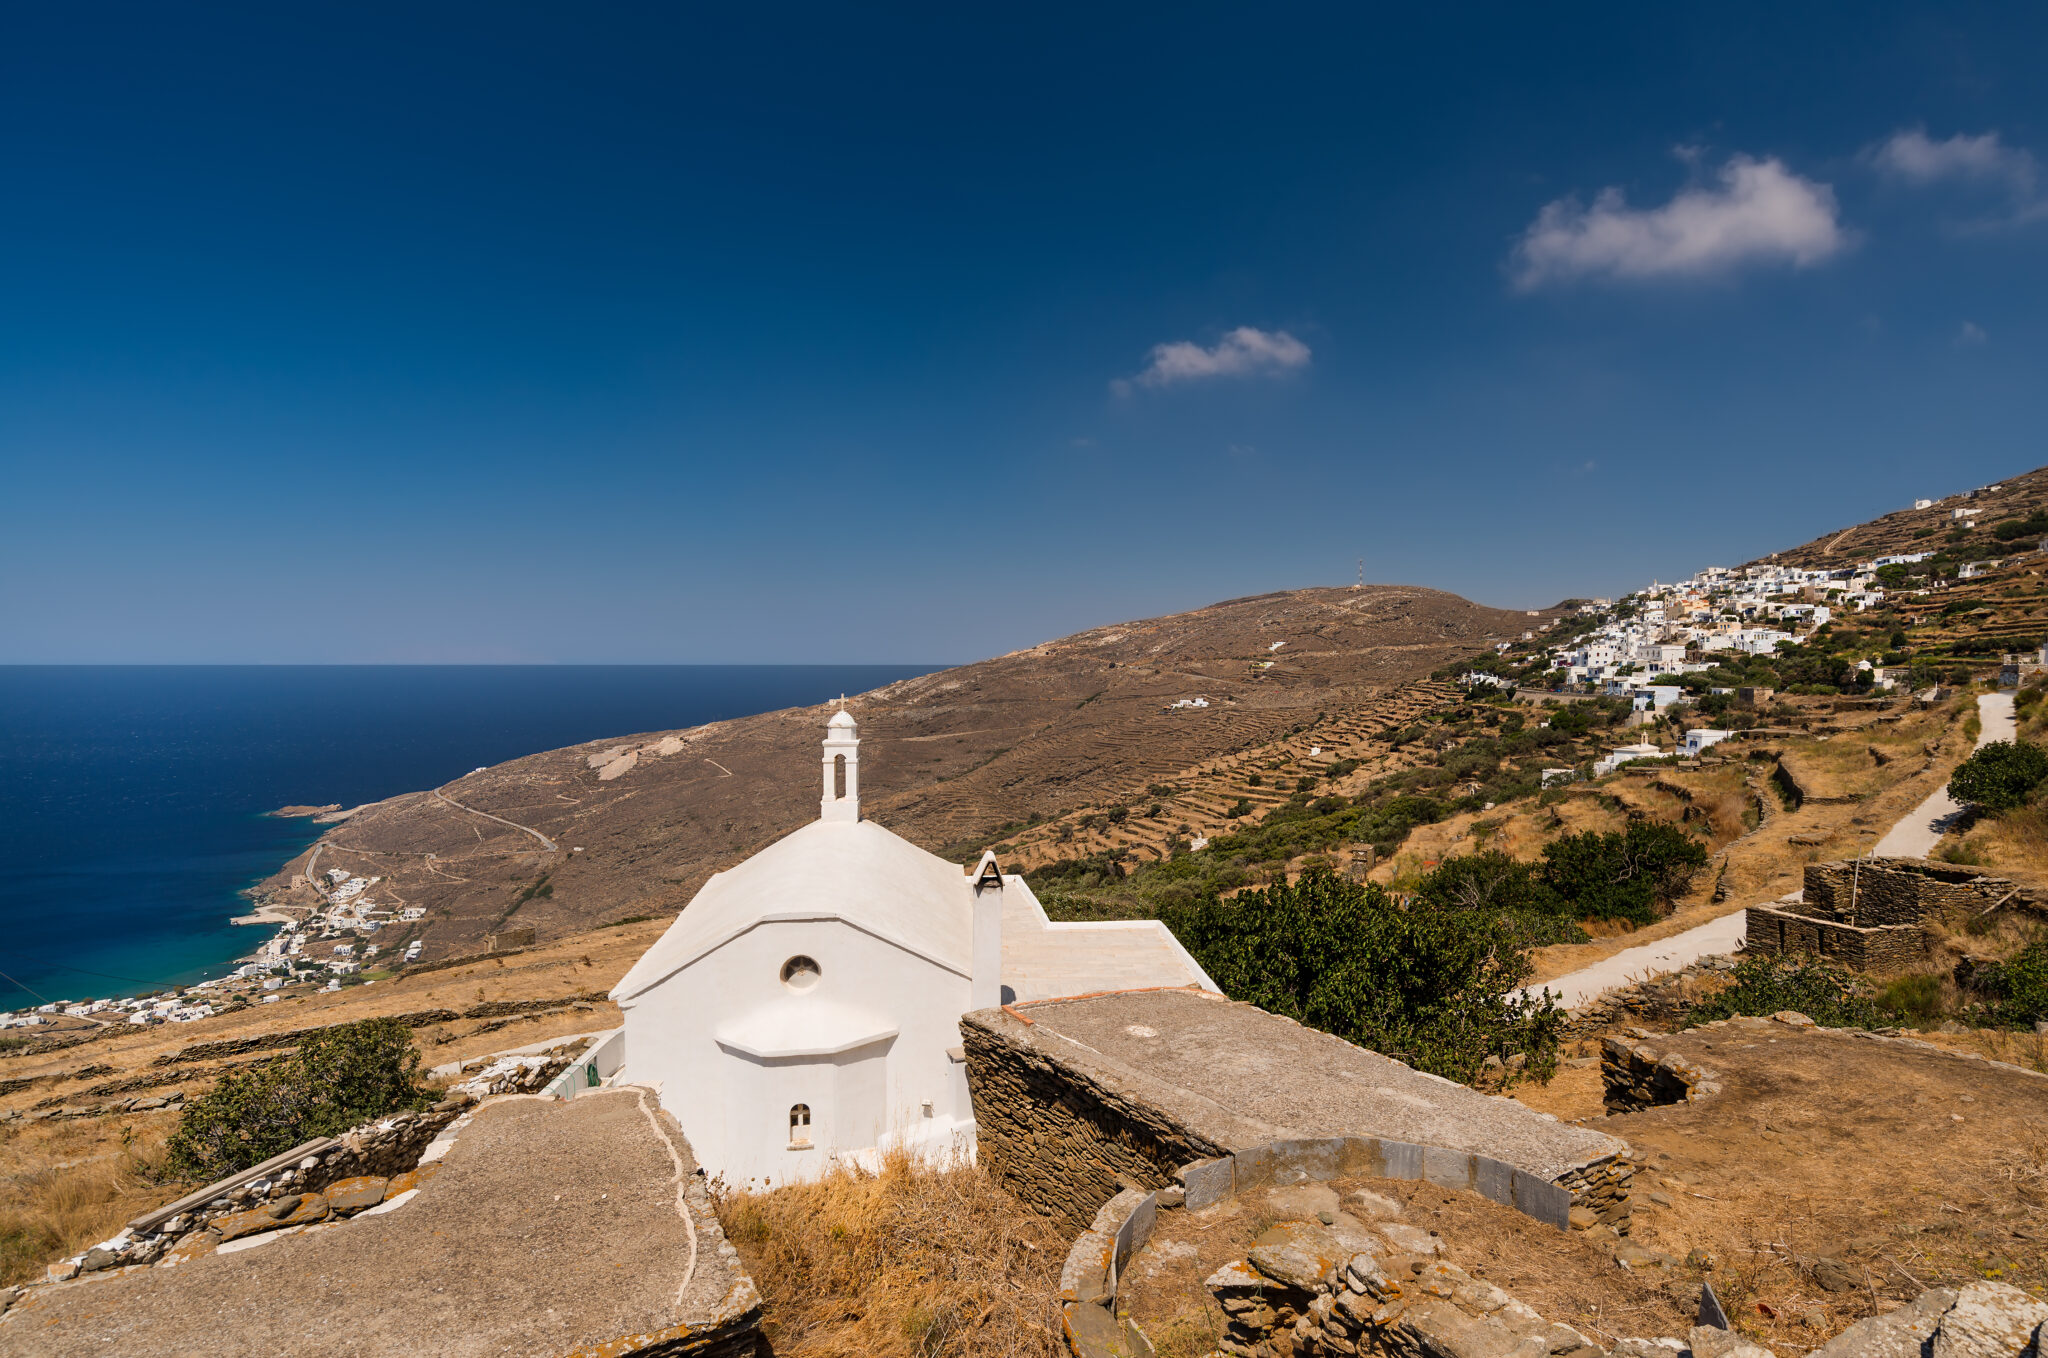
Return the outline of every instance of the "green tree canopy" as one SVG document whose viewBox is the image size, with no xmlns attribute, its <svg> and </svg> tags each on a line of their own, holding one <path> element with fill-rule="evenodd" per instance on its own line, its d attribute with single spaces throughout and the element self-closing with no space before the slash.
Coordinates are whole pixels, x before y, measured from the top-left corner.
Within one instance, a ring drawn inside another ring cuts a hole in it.
<svg viewBox="0 0 2048 1358">
<path fill-rule="evenodd" d="M 1296 882 L 1243 893 L 1229 902 L 1213 898 L 1166 912 L 1167 923 L 1220 987 L 1231 996 L 1460 1082 L 1474 1079 L 1488 1056 L 1526 1055 L 1530 1073 L 1546 1080 L 1555 1069 L 1563 1013 L 1550 1001 L 1512 998 L 1531 970 L 1527 957 L 1485 912 L 1399 907 L 1380 886 L 1351 883 L 1324 869 L 1311 869 Z"/>
<path fill-rule="evenodd" d="M 1707 863 L 1706 848 L 1679 827 L 1661 821 L 1632 821 L 1623 832 L 1587 831 L 1553 840 L 1544 850 L 1543 882 L 1584 918 L 1616 918 L 1644 925 L 1656 919 L 1658 907 L 1682 895 L 1695 873 Z"/>
<path fill-rule="evenodd" d="M 2048 752 L 2028 742 L 1995 741 L 1986 743 L 1957 768 L 1947 787 L 1952 798 L 1993 814 L 2021 807 L 2036 788 L 2048 781 Z"/>
</svg>

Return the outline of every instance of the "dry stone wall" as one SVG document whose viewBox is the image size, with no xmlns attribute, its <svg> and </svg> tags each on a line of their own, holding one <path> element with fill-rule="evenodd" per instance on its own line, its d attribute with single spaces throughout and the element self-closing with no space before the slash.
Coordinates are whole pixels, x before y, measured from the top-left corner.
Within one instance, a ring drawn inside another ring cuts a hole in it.
<svg viewBox="0 0 2048 1358">
<path fill-rule="evenodd" d="M 359 1126 L 337 1137 L 317 1139 L 135 1219 L 113 1238 L 48 1268 L 49 1281 L 65 1281 L 80 1274 L 197 1256 L 241 1237 L 345 1217 L 376 1206 L 411 1187 L 424 1155 L 444 1130 L 457 1120 L 472 1100 L 457 1095 L 428 1110 L 403 1113 Z"/>
<path fill-rule="evenodd" d="M 1027 1041 L 1015 1041 L 971 1013 L 960 1021 L 977 1124 L 977 1158 L 1013 1195 L 1078 1227 L 1120 1191 L 1164 1188 L 1182 1182 L 1194 1197 L 1277 1172 L 1259 1167 L 1265 1156 L 1285 1154 L 1290 1172 L 1324 1180 L 1345 1173 L 1389 1178 L 1425 1178 L 1446 1186 L 1472 1189 L 1564 1227 L 1574 1205 L 1626 1234 L 1631 1166 L 1625 1144 L 1600 1137 L 1600 1145 L 1611 1148 L 1565 1165 L 1550 1179 L 1484 1154 L 1373 1136 L 1307 1137 L 1273 1141 L 1274 1127 L 1208 1108 L 1200 1129 L 1149 1095 L 1142 1081 L 1118 1085 Z M 1189 1175 L 1225 1173 L 1225 1187 L 1198 1185 Z M 1323 1073 L 1309 1068 L 1300 1072 L 1305 1087 Z"/>
<path fill-rule="evenodd" d="M 1601 1059 L 1605 1107 L 1612 1113 L 1632 1112 L 1652 1107 L 1693 1101 L 1721 1091 L 1715 1074 L 1675 1053 L 1660 1053 L 1647 1044 L 1612 1035 L 1603 1041 Z"/>
<path fill-rule="evenodd" d="M 1125 1187 L 1160 1188 L 1170 1184 L 1180 1165 L 1228 1154 L 1228 1148 L 1177 1124 L 1140 1098 L 1098 1082 L 974 1024 L 961 1024 L 976 1122 L 977 1161 L 1015 1196 L 1074 1224 L 1087 1223 L 1101 1206 Z"/>
<path fill-rule="evenodd" d="M 1801 901 L 1751 907 L 1747 915 L 1747 949 L 1758 954 L 1805 953 L 1828 957 L 1854 969 L 1881 972 L 1904 970 L 1924 962 L 1929 952 L 1922 921 L 1976 915 L 2003 903 L 2039 904 L 2012 881 L 1967 867 L 1907 859 L 1863 859 L 1808 865 Z"/>
<path fill-rule="evenodd" d="M 1960 912 L 1974 914 L 2017 892 L 2014 882 L 1969 867 L 1908 859 L 1862 859 L 1808 865 L 1804 874 L 1803 912 L 1855 926 L 1917 925 L 1928 916 Z"/>
</svg>

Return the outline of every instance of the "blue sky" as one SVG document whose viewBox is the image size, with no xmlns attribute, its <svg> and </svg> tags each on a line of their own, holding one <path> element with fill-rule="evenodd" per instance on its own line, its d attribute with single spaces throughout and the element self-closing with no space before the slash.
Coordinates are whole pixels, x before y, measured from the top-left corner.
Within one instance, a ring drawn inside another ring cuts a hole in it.
<svg viewBox="0 0 2048 1358">
<path fill-rule="evenodd" d="M 1277 588 L 1368 579 L 1433 585 L 1501 606 L 1534 606 L 1753 556 L 1904 504 L 2047 463 L 2048 11 L 2035 6 L 1859 5 L 1445 8 L 1423 17 L 1361 7 L 777 8 L 754 16 L 650 5 L 165 8 L 62 6 L 13 14 L 0 74 L 0 661 L 964 661 L 1093 625 Z"/>
</svg>

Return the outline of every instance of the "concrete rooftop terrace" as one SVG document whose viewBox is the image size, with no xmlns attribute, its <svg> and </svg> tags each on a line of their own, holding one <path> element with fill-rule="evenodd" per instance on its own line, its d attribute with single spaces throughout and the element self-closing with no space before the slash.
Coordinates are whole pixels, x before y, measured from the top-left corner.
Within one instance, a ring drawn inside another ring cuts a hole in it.
<svg viewBox="0 0 2048 1358">
<path fill-rule="evenodd" d="M 520 1097 L 485 1104 L 414 1199 L 394 1211 L 278 1238 L 253 1248 L 34 1290 L 0 1319 L 0 1352 L 27 1358 L 55 1355 L 194 1356 L 435 1355 L 439 1358 L 597 1353 L 616 1358 L 653 1348 L 667 1356 L 753 1352 L 759 1303 L 696 1183 L 687 1144 L 644 1092 L 626 1089 L 559 1102 Z"/>
<path fill-rule="evenodd" d="M 974 1013 L 973 1020 L 1093 1079 L 1140 1098 L 1174 1123 L 1234 1152 L 1277 1139 L 1370 1136 L 1491 1156 L 1547 1180 L 1627 1150 L 1622 1140 L 1560 1121 L 1510 1099 L 1472 1090 L 1252 1006 L 1185 989 L 1126 992 L 1022 1004 Z"/>
</svg>

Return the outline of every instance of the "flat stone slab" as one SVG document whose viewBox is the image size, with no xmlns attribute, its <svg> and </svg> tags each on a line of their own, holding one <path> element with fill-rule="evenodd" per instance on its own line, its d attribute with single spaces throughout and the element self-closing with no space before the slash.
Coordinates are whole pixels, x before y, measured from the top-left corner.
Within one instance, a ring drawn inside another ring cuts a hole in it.
<svg viewBox="0 0 2048 1358">
<path fill-rule="evenodd" d="M 563 1354 L 585 1348 L 621 1354 L 664 1340 L 692 1353 L 676 1332 L 752 1329 L 759 1302 L 698 1189 L 679 1212 L 679 1181 L 694 1184 L 695 1163 L 673 1122 L 656 1123 L 652 1096 L 629 1088 L 560 1102 L 520 1098 L 482 1107 L 414 1198 L 390 1212 L 319 1226 L 242 1251 L 31 1291 L 0 1319 L 0 1350 L 12 1357 L 214 1355 L 224 1358 L 402 1355 L 472 1358 L 508 1354 Z"/>
<path fill-rule="evenodd" d="M 1487 1095 L 1250 1006 L 1181 989 L 1049 1001 L 1012 1007 L 1028 1024 L 1004 1010 L 977 1011 L 975 1020 L 1114 1087 L 1134 1092 L 1174 1121 L 1235 1152 L 1271 1140 L 1366 1136 L 1487 1155 L 1548 1181 L 1628 1148 L 1618 1138 L 1550 1118 L 1511 1099 Z"/>
</svg>

